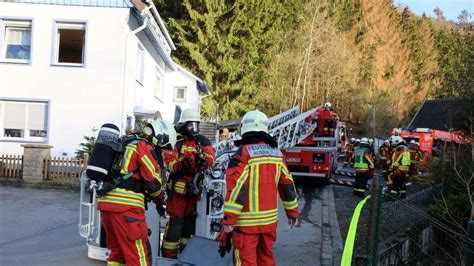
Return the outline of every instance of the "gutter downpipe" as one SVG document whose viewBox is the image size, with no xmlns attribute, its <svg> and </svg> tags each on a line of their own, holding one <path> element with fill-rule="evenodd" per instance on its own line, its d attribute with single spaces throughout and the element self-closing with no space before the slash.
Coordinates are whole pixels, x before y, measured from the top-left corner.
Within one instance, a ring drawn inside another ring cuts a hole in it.
<svg viewBox="0 0 474 266">
<path fill-rule="evenodd" d="M 140 12 L 140 14 L 144 19 L 144 21 L 142 25 L 136 29 L 131 32 L 127 33 L 125 41 L 124 54 L 124 64 L 122 73 L 123 77 L 122 88 L 122 96 L 121 117 L 121 128 L 125 133 L 124 117 L 126 121 L 126 119 L 124 116 L 125 95 L 126 77 L 127 60 L 128 42 L 130 36 L 135 35 L 147 27 L 148 23 L 148 19 L 145 14 L 146 11 L 150 9 L 152 6 L 151 4 L 144 9 Z"/>
</svg>

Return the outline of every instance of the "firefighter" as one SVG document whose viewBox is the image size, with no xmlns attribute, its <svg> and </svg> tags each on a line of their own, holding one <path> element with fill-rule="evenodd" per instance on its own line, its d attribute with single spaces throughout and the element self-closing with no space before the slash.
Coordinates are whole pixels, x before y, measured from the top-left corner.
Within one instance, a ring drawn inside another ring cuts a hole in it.
<svg viewBox="0 0 474 266">
<path fill-rule="evenodd" d="M 179 251 L 183 250 L 191 238 L 195 231 L 196 214 L 196 204 L 200 193 L 198 189 L 198 183 L 194 180 L 204 171 L 212 167 L 215 162 L 215 152 L 209 140 L 199 133 L 200 117 L 196 109 L 184 109 L 179 120 L 177 128 L 182 137 L 177 143 L 175 148 L 172 153 L 164 155 L 167 163 L 170 176 L 168 183 L 168 189 L 167 212 L 170 218 L 166 227 L 162 248 L 162 256 L 168 258 L 176 259 Z"/>
<path fill-rule="evenodd" d="M 360 143 L 361 139 L 356 139 L 355 141 L 354 148 L 356 149 L 360 147 Z"/>
<path fill-rule="evenodd" d="M 398 196 L 402 199 L 406 197 L 406 184 L 409 172 L 409 168 L 411 163 L 410 156 L 409 152 L 405 146 L 405 141 L 399 136 L 395 136 L 393 139 L 393 143 L 395 147 L 396 147 L 392 156 L 390 170 L 391 174 L 389 178 L 391 179 L 393 186 L 390 192 L 393 196 Z"/>
<path fill-rule="evenodd" d="M 385 140 L 384 143 L 379 149 L 380 167 L 382 171 L 383 176 L 386 182 L 387 182 L 388 172 L 388 166 L 389 148 L 389 140 Z"/>
<path fill-rule="evenodd" d="M 161 148 L 173 150 L 176 140 L 176 132 L 172 125 L 162 120 L 157 120 L 148 124 L 144 129 L 143 138 L 139 138 L 131 142 L 126 146 L 123 158 L 120 164 L 120 175 L 132 174 L 131 178 L 126 179 L 118 184 L 98 200 L 98 206 L 105 231 L 107 248 L 111 251 L 107 261 L 107 265 L 152 265 L 151 256 L 148 240 L 148 232 L 145 214 L 145 197 L 151 198 L 159 206 L 162 202 L 163 197 L 162 188 L 162 179 L 159 166 L 162 162 Z"/>
<path fill-rule="evenodd" d="M 374 139 L 370 138 L 368 140 L 368 146 L 371 151 L 372 155 L 375 156 L 375 150 L 374 143 Z"/>
<path fill-rule="evenodd" d="M 320 137 L 324 137 L 331 136 L 331 132 L 333 137 L 334 135 L 334 129 L 336 120 L 335 119 L 335 114 L 332 110 L 332 105 L 330 102 L 326 102 L 322 107 L 317 108 L 316 113 L 316 115 L 318 119 L 318 136 Z"/>
<path fill-rule="evenodd" d="M 354 152 L 355 146 L 355 138 L 351 138 L 349 143 L 346 148 L 346 155 L 344 163 L 344 167 L 348 167 L 346 166 L 352 167 L 352 157 Z"/>
<path fill-rule="evenodd" d="M 356 175 L 355 182 L 353 186 L 353 194 L 360 197 L 365 197 L 365 192 L 367 185 L 368 179 L 372 177 L 374 173 L 374 162 L 372 153 L 369 147 L 368 138 L 362 138 L 360 142 L 360 148 L 355 149 L 353 157 L 354 157 L 354 167 L 356 171 Z"/>
<path fill-rule="evenodd" d="M 291 174 L 289 172 L 281 151 L 277 147 L 277 143 L 268 133 L 269 118 L 263 113 L 255 109 L 246 113 L 242 120 L 240 128 L 242 139 L 235 142 L 238 149 L 229 162 L 226 176 L 227 190 L 221 231 L 217 238 L 222 248 L 229 244 L 229 234 L 232 234 L 232 244 L 234 248 L 234 265 L 275 265 L 275 260 L 272 248 L 276 238 L 276 232 L 278 217 L 278 204 L 277 193 L 281 198 L 291 228 L 298 223 L 298 204 L 297 195 Z"/>
</svg>

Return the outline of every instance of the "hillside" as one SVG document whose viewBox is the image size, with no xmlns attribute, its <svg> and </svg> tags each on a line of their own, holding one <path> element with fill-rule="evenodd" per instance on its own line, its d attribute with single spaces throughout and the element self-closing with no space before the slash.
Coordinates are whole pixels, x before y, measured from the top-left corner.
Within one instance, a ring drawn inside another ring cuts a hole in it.
<svg viewBox="0 0 474 266">
<path fill-rule="evenodd" d="M 403 126 L 423 100 L 444 97 L 460 97 L 472 94 L 474 70 L 474 42 L 473 27 L 468 17 L 456 24 L 444 21 L 441 14 L 437 19 L 415 15 L 408 9 L 397 9 L 390 0 L 371 1 L 367 0 L 339 1 L 335 0 L 233 1 L 196 1 L 188 0 L 170 1 L 158 0 L 156 3 L 168 26 L 174 40 L 179 48 L 175 55 L 175 60 L 206 79 L 213 94 L 204 102 L 203 115 L 209 117 L 214 116 L 218 107 L 221 119 L 236 118 L 249 109 L 258 108 L 272 115 L 297 104 L 307 109 L 331 100 L 341 118 L 352 124 L 358 132 L 363 133 L 371 117 L 372 110 L 370 106 L 375 106 L 378 132 L 382 134 L 394 126 Z"/>
</svg>

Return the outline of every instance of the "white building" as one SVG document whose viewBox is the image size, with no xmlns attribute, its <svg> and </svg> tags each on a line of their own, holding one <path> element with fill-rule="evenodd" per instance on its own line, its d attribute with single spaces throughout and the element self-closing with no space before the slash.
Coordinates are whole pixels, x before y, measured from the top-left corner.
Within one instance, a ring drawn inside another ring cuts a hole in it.
<svg viewBox="0 0 474 266">
<path fill-rule="evenodd" d="M 84 141 L 83 135 L 91 135 L 93 127 L 97 129 L 104 123 L 114 123 L 123 131 L 134 127 L 140 119 L 151 119 L 158 110 L 166 120 L 173 121 L 175 106 L 199 108 L 201 95 L 209 95 L 207 87 L 201 80 L 174 63 L 169 55 L 175 47 L 156 9 L 151 0 L 20 0 L 16 1 L 0 0 L 0 154 L 22 154 L 21 143 L 40 143 L 53 145 L 53 156 L 73 156 L 80 143 Z"/>
</svg>

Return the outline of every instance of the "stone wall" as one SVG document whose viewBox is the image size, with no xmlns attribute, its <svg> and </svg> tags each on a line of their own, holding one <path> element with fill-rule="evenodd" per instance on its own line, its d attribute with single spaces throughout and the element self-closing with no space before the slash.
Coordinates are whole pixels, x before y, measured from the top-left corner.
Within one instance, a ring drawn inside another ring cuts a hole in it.
<svg viewBox="0 0 474 266">
<path fill-rule="evenodd" d="M 24 148 L 23 167 L 23 178 L 24 182 L 30 183 L 34 183 L 43 181 L 43 170 L 44 166 L 43 161 L 51 155 L 51 148 L 54 147 L 50 145 L 38 144 L 24 144 L 20 145 Z"/>
</svg>

